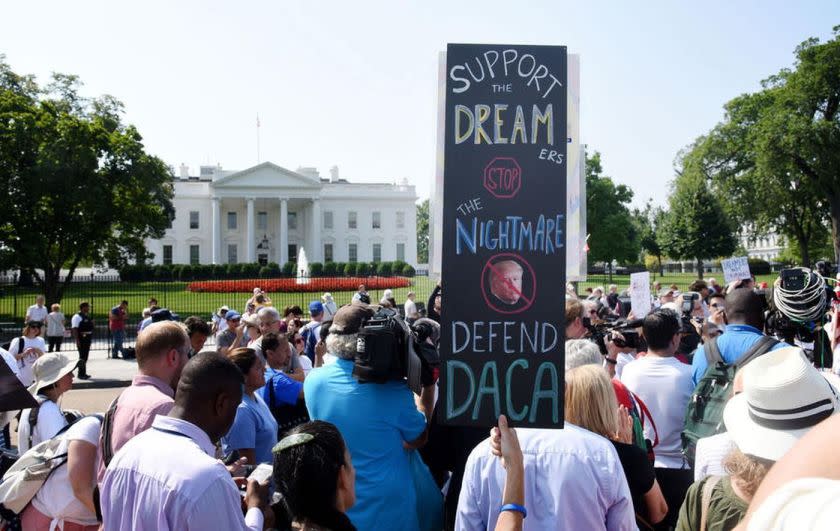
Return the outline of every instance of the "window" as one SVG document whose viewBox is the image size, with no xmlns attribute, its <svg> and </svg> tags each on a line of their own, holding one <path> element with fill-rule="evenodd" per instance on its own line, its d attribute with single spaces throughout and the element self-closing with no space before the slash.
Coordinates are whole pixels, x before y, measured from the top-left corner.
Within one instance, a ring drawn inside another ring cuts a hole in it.
<svg viewBox="0 0 840 531">
<path fill-rule="evenodd" d="M 297 229 L 297 213 L 295 212 L 288 212 L 288 216 L 287 220 L 288 228 L 292 230 Z"/>
<path fill-rule="evenodd" d="M 353 263 L 358 262 L 358 247 L 356 243 L 350 243 L 348 246 L 348 262 Z"/>
<path fill-rule="evenodd" d="M 263 231 L 267 230 L 267 212 L 257 212 L 257 230 Z"/>
<path fill-rule="evenodd" d="M 227 228 L 230 230 L 236 230 L 237 228 L 237 213 L 235 212 L 228 212 L 227 217 Z"/>
<path fill-rule="evenodd" d="M 231 264 L 235 264 L 238 262 L 237 249 L 237 244 L 228 244 L 228 258 L 227 263 Z"/>
<path fill-rule="evenodd" d="M 199 245 L 190 245 L 190 265 L 198 265 L 200 262 L 200 250 Z"/>
<path fill-rule="evenodd" d="M 378 243 L 374 243 L 372 249 L 373 258 L 373 262 L 380 262 L 381 258 L 382 244 Z"/>
<path fill-rule="evenodd" d="M 405 243 L 397 243 L 396 246 L 396 260 L 401 261 L 405 261 Z"/>
<path fill-rule="evenodd" d="M 377 229 L 381 228 L 381 212 L 375 211 L 373 212 L 372 213 L 372 227 L 373 229 Z"/>
<path fill-rule="evenodd" d="M 288 247 L 288 260 L 292 262 L 296 262 L 297 260 L 297 245 L 295 244 L 289 244 Z"/>
<path fill-rule="evenodd" d="M 324 262 L 332 262 L 333 260 L 333 245 L 330 243 L 326 243 L 328 244 L 324 244 Z"/>
<path fill-rule="evenodd" d="M 357 227 L 357 212 L 351 211 L 349 212 L 348 213 L 348 228 L 351 229 L 356 229 Z"/>
<path fill-rule="evenodd" d="M 396 214 L 396 225 L 398 229 L 402 229 L 405 228 L 405 212 L 399 210 Z"/>
<path fill-rule="evenodd" d="M 192 229 L 199 229 L 199 212 L 197 211 L 190 211 L 189 216 L 189 228 Z"/>
<path fill-rule="evenodd" d="M 171 265 L 173 262 L 173 245 L 163 245 L 163 265 Z"/>
<path fill-rule="evenodd" d="M 323 228 L 326 229 L 333 229 L 333 212 L 331 211 L 325 211 L 324 213 L 323 224 Z"/>
</svg>

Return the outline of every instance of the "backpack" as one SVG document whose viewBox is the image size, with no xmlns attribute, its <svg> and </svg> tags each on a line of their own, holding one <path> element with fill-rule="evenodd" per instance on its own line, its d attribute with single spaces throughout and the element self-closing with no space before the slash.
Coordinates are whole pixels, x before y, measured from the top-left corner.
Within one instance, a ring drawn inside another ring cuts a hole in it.
<svg viewBox="0 0 840 531">
<path fill-rule="evenodd" d="M 277 376 L 276 374 L 271 377 L 267 383 L 269 396 L 268 406 L 278 425 L 278 441 L 292 428 L 296 426 L 310 421 L 305 399 L 298 399 L 295 404 L 277 404 L 274 381 Z"/>
<path fill-rule="evenodd" d="M 57 453 L 63 439 L 63 435 L 73 424 L 68 424 L 53 437 L 38 444 L 26 452 L 6 471 L 0 484 L 0 504 L 3 508 L 16 514 L 20 514 L 35 496 L 54 470 L 67 462 L 67 453 Z M 92 415 L 97 418 L 102 422 L 102 417 L 98 415 Z"/>
<path fill-rule="evenodd" d="M 728 364 L 724 361 L 717 345 L 717 338 L 713 338 L 703 346 L 708 366 L 707 370 L 695 389 L 687 408 L 683 431 L 681 435 L 683 453 L 690 466 L 694 467 L 697 442 L 700 438 L 718 434 L 727 431 L 723 422 L 723 410 L 732 393 L 730 386 L 734 379 L 735 373 L 754 359 L 770 350 L 779 342 L 770 336 L 763 336 L 734 363 Z"/>
</svg>

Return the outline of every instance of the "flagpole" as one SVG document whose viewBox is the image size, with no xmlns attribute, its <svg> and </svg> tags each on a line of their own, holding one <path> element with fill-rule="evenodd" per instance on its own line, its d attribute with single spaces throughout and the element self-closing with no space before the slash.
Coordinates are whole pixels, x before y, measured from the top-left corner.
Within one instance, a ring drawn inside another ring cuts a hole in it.
<svg viewBox="0 0 840 531">
<path fill-rule="evenodd" d="M 257 147 L 257 164 L 261 163 L 260 162 L 260 123 L 259 116 L 257 113 L 256 121 L 256 125 Z"/>
</svg>

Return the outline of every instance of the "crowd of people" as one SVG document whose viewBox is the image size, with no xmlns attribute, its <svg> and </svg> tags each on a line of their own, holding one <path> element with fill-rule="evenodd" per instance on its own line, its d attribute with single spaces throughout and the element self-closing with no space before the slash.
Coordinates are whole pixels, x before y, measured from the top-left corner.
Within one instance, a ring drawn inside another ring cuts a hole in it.
<svg viewBox="0 0 840 531">
<path fill-rule="evenodd" d="M 689 293 L 657 286 L 652 312 L 638 320 L 615 285 L 579 296 L 570 284 L 565 300 L 565 424 L 562 429 L 511 428 L 503 415 L 491 430 L 441 425 L 436 414 L 442 289 L 438 284 L 423 307 L 412 291 L 399 303 L 390 289 L 374 302 L 363 284 L 341 308 L 328 292 L 306 307 L 277 308 L 258 287 L 244 305 L 223 306 L 208 320 L 194 315 L 182 320 L 151 300 L 133 348 L 139 373 L 102 414 L 86 415 L 60 408 L 60 397 L 72 388 L 73 372 L 86 377 L 85 324 L 90 308 L 83 303 L 71 326 L 80 358 L 58 351 L 48 326 L 65 326 L 59 306 L 47 312 L 42 298 L 29 310 L 23 335 L 0 354 L 38 403 L 19 413 L 16 442 L 21 464 L 31 455 L 50 455 L 51 471 L 22 494 L 23 464 L 13 465 L 0 487 L 1 517 L 27 530 L 162 529 L 440 530 L 645 529 L 771 529 L 830 528 L 831 498 L 840 486 L 840 462 L 824 452 L 832 438 L 840 435 L 838 378 L 808 357 L 807 347 L 770 339 L 764 301 L 750 281 L 722 287 L 712 280 L 692 283 Z M 400 313 L 422 369 L 415 386 L 411 376 L 366 383 L 358 363 L 365 325 L 385 308 Z M 126 301 L 109 311 L 114 356 L 125 356 Z M 838 346 L 837 325 L 828 336 L 833 350 Z M 725 391 L 708 391 L 710 377 Z M 827 318 L 836 324 L 840 318 L 833 308 Z M 4 446 L 12 444 L 7 424 Z"/>
</svg>

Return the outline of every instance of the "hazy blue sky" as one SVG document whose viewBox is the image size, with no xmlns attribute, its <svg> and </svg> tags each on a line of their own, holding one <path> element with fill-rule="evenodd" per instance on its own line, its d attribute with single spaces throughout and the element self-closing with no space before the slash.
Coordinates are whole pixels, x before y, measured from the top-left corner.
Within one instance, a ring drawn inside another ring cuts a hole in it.
<svg viewBox="0 0 840 531">
<path fill-rule="evenodd" d="M 836 0 L 814 1 L 597 2 L 527 1 L 269 1 L 33 1 L 4 3 L 0 25 L 0 51 L 17 72 L 37 74 L 43 82 L 52 70 L 80 75 L 88 95 L 110 93 L 125 103 L 127 118 L 143 133 L 148 150 L 174 166 L 221 163 L 227 169 L 242 169 L 256 163 L 256 114 L 261 117 L 261 157 L 286 167 L 317 166 L 325 177 L 330 166 L 338 164 L 342 177 L 357 181 L 393 181 L 408 177 L 423 198 L 430 194 L 435 170 L 437 54 L 448 42 L 562 44 L 581 56 L 582 141 L 602 153 L 606 173 L 636 190 L 636 205 L 651 197 L 658 203 L 666 201 L 675 153 L 722 118 L 722 103 L 743 92 L 755 90 L 763 78 L 792 63 L 794 46 L 809 37 L 828 38 L 833 25 L 840 24 L 840 4 Z"/>
</svg>

